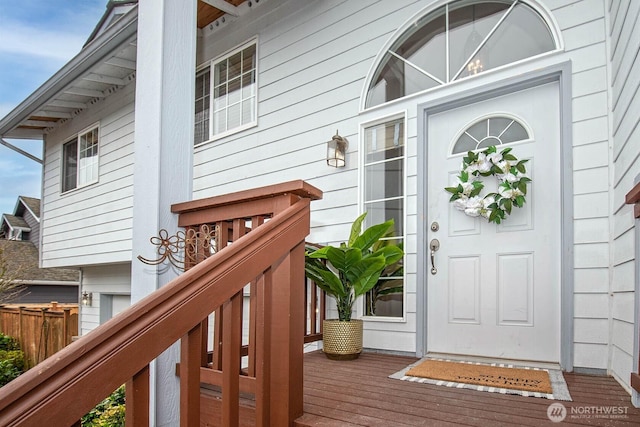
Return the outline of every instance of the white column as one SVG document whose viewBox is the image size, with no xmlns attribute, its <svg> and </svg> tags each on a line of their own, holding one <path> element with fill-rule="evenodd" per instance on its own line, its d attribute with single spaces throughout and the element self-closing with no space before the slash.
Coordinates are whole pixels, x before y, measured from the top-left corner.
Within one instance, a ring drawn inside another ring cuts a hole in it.
<svg viewBox="0 0 640 427">
<path fill-rule="evenodd" d="M 148 238 L 157 235 L 160 229 L 166 229 L 170 235 L 177 231 L 177 217 L 170 212 L 170 204 L 190 200 L 192 195 L 193 135 L 195 84 L 196 28 L 197 0 L 140 0 L 138 6 L 137 57 L 135 116 L 135 153 L 131 296 L 134 303 L 174 279 L 180 272 L 165 265 L 154 267 L 143 264 L 136 258 L 139 254 L 148 259 L 155 259 L 157 255 Z M 151 368 L 151 426 L 174 426 L 179 424 L 179 384 L 175 374 L 175 364 L 179 359 L 179 346 L 175 345 L 157 359 Z"/>
</svg>

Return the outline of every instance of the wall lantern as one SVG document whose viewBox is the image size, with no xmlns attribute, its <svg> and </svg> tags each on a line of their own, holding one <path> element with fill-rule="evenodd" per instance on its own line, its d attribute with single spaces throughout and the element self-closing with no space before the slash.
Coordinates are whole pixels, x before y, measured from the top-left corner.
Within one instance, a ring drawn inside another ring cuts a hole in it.
<svg viewBox="0 0 640 427">
<path fill-rule="evenodd" d="M 92 304 L 92 293 L 90 292 L 85 292 L 87 291 L 83 292 L 81 298 L 81 302 L 83 306 L 91 306 Z"/>
<path fill-rule="evenodd" d="M 333 136 L 331 140 L 327 142 L 327 165 L 338 168 L 339 167 L 344 167 L 345 165 L 346 152 L 348 147 L 348 143 L 347 139 L 340 136 L 336 130 L 336 135 Z"/>
</svg>

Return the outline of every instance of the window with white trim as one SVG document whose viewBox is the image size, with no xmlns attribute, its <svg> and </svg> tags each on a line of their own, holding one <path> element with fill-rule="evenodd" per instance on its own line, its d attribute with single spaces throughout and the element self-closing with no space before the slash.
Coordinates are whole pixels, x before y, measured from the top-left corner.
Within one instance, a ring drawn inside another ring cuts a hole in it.
<svg viewBox="0 0 640 427">
<path fill-rule="evenodd" d="M 63 149 L 63 161 L 62 192 L 64 192 L 90 184 L 98 181 L 99 150 L 99 131 L 97 126 L 81 133 L 74 139 L 64 144 Z"/>
<path fill-rule="evenodd" d="M 252 41 L 226 55 L 211 62 L 210 66 L 200 70 L 196 76 L 195 121 L 195 145 L 213 138 L 247 128 L 257 124 L 257 46 L 256 42 Z"/>
<path fill-rule="evenodd" d="M 391 234 L 385 237 L 383 241 L 404 246 L 405 150 L 405 124 L 404 117 L 399 117 L 364 128 L 363 195 L 364 209 L 368 214 L 365 220 L 365 227 L 384 222 L 394 218 L 395 228 Z M 374 288 L 364 297 L 364 316 L 401 318 L 404 314 L 404 261 L 402 260 L 396 264 L 387 268 Z"/>
<path fill-rule="evenodd" d="M 540 14 L 525 2 L 518 0 L 457 0 L 451 1 L 420 18 L 393 42 L 376 68 L 367 92 L 365 108 L 371 107 L 481 73 L 485 71 L 558 49 L 550 28 Z"/>
</svg>

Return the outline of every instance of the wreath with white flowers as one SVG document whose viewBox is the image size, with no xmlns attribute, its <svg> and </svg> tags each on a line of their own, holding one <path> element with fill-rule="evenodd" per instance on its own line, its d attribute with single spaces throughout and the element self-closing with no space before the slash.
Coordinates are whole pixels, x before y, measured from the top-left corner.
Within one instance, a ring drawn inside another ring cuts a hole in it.
<svg viewBox="0 0 640 427">
<path fill-rule="evenodd" d="M 511 152 L 512 148 L 506 148 L 499 153 L 494 145 L 478 152 L 469 151 L 463 159 L 462 167 L 458 179 L 458 185 L 454 187 L 446 187 L 445 190 L 452 194 L 450 200 L 456 209 L 463 211 L 467 215 L 473 217 L 481 216 L 492 222 L 499 224 L 511 213 L 513 207 L 521 208 L 526 201 L 527 185 L 532 180 L 525 176 L 526 171 L 525 164 L 528 160 L 518 160 Z M 497 193 L 490 193 L 484 196 L 479 195 L 484 188 L 481 177 L 495 176 L 499 180 Z"/>
</svg>

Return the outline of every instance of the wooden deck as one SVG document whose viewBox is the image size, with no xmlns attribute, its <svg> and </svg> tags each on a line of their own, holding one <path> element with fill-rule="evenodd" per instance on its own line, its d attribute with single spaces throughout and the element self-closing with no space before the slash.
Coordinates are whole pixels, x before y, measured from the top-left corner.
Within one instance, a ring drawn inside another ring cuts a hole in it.
<svg viewBox="0 0 640 427">
<path fill-rule="evenodd" d="M 547 408 L 556 401 L 539 398 L 518 396 L 451 388 L 440 386 L 414 383 L 386 378 L 417 360 L 411 357 L 364 353 L 356 361 L 330 361 L 320 351 L 304 355 L 304 416 L 297 421 L 297 427 L 312 426 L 332 427 L 337 426 L 459 426 L 525 426 L 558 425 L 640 426 L 640 410 L 631 406 L 630 397 L 615 380 L 609 377 L 565 374 L 566 379 L 573 402 L 563 402 L 568 412 L 565 420 L 560 423 L 552 423 L 547 416 Z M 618 419 L 585 413 L 596 411 L 595 407 L 601 411 L 613 410 L 620 414 Z M 572 414 L 572 408 L 583 415 Z"/>
</svg>

